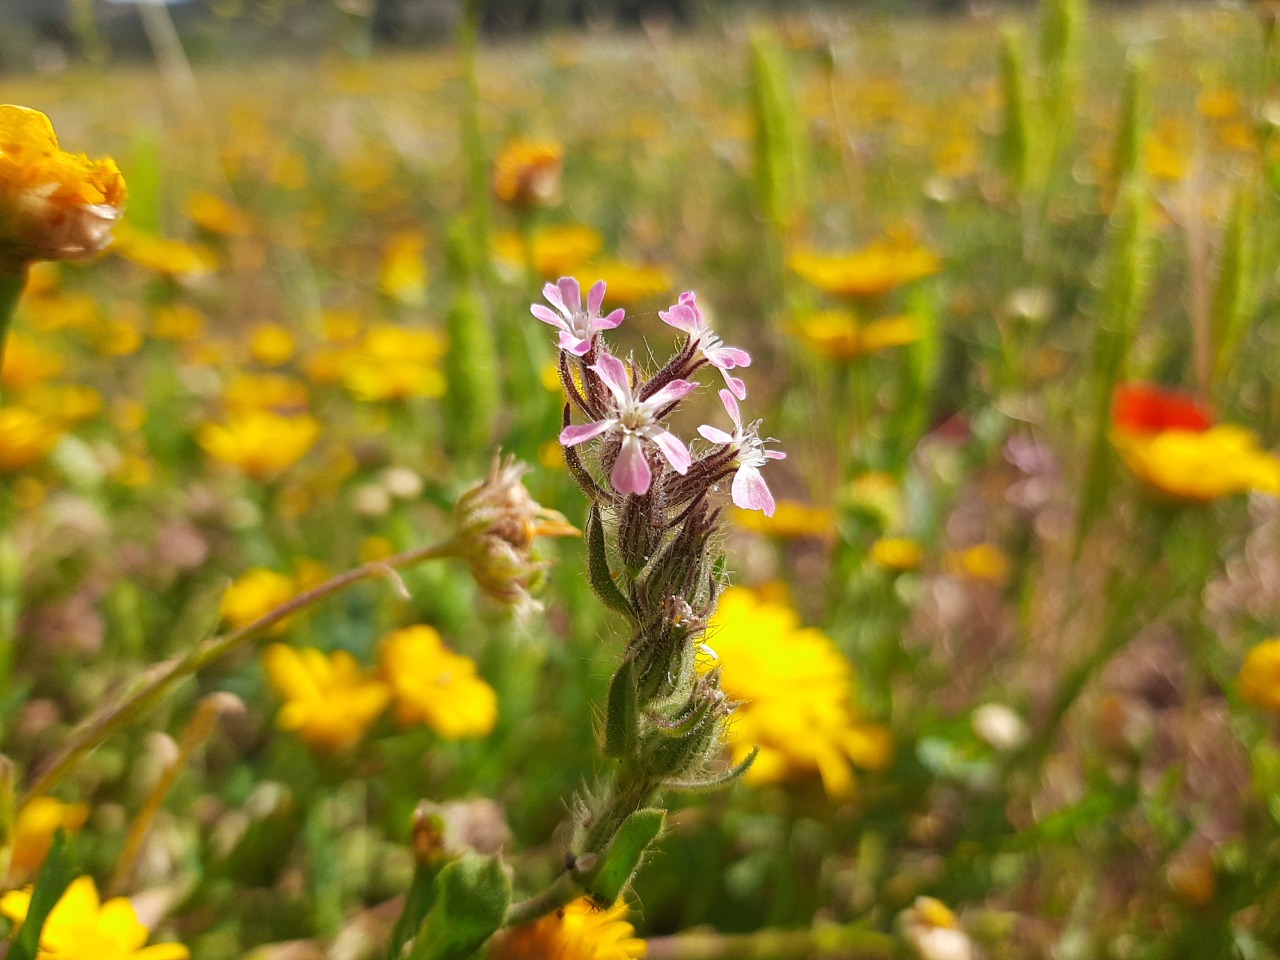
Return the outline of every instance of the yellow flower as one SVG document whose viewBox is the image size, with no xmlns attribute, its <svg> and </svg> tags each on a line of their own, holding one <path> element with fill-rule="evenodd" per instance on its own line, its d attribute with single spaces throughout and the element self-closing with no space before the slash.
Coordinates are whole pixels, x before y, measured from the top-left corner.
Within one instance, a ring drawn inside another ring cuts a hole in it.
<svg viewBox="0 0 1280 960">
<path fill-rule="evenodd" d="M 1248 491 L 1258 491 L 1280 496 L 1280 459 L 1260 449 L 1255 433 L 1236 425 L 1224 424 L 1204 430 L 1170 429 L 1147 434 L 1115 429 L 1111 439 L 1127 465 L 1139 479 L 1157 491 L 1179 500 L 1201 502 Z"/>
<path fill-rule="evenodd" d="M 12 473 L 26 469 L 42 459 L 55 447 L 63 432 L 63 428 L 56 420 L 22 407 L 8 406 L 0 408 L 0 473 Z"/>
<path fill-rule="evenodd" d="M 75 832 L 86 822 L 90 807 L 84 803 L 65 803 L 49 796 L 40 796 L 25 804 L 17 814 L 12 830 L 12 847 L 9 871 L 10 881 L 25 882 L 34 877 L 48 854 L 57 829 Z"/>
<path fill-rule="evenodd" d="M 187 214 L 194 223 L 205 231 L 216 234 L 230 236 L 244 236 L 251 232 L 253 226 L 247 215 L 240 209 L 216 194 L 198 190 L 190 195 L 187 202 Z"/>
<path fill-rule="evenodd" d="M 282 414 L 300 413 L 306 410 L 309 402 L 309 393 L 305 384 L 294 378 L 276 373 L 238 373 L 229 380 L 223 390 L 222 401 L 229 413 L 240 414 L 255 410 L 267 410 Z"/>
<path fill-rule="evenodd" d="M 586 225 L 562 225 L 537 230 L 533 237 L 533 267 L 540 277 L 552 279 L 571 274 L 604 246 L 600 232 Z M 501 232 L 494 237 L 494 256 L 511 269 L 521 271 L 525 269 L 528 256 L 523 239 L 515 232 Z"/>
<path fill-rule="evenodd" d="M 444 351 L 444 341 L 435 331 L 409 328 L 385 323 L 371 327 L 358 347 L 350 353 L 342 378 L 345 386 L 358 399 L 371 402 L 409 399 L 413 397 L 438 397 L 443 395 L 446 386 L 444 377 L 437 365 Z"/>
<path fill-rule="evenodd" d="M 489 951 L 490 960 L 640 960 L 646 956 L 647 949 L 644 941 L 636 937 L 634 929 L 626 919 L 627 907 L 621 900 L 607 910 L 601 909 L 584 897 L 538 920 L 506 931 L 493 939 Z"/>
<path fill-rule="evenodd" d="M 857 251 L 831 254 L 803 251 L 792 254 L 788 260 L 789 267 L 804 279 L 829 294 L 854 298 L 873 298 L 937 272 L 942 267 L 939 258 L 931 249 L 913 243 L 894 240 L 879 240 Z"/>
<path fill-rule="evenodd" d="M 484 736 L 493 729 L 497 718 L 497 700 L 495 692 L 477 673 L 474 661 L 447 648 L 436 630 L 427 625 L 414 625 L 390 633 L 382 639 L 380 657 L 382 672 L 394 692 L 396 720 L 402 727 L 420 723 L 427 725 L 442 737 L 449 740 Z"/>
<path fill-rule="evenodd" d="M 62 152 L 49 119 L 38 111 L 14 105 L 0 105 L 0 257 L 28 260 L 76 259 L 98 254 L 110 244 L 112 227 L 121 216 L 126 193 L 125 183 L 113 159 L 92 160 L 85 156 Z"/>
<path fill-rule="evenodd" d="M 94 331 L 100 322 L 100 311 L 97 301 L 88 294 L 54 292 L 44 296 L 29 298 L 25 296 L 21 304 L 21 311 L 30 328 L 40 333 L 48 333 L 63 329 L 90 332 Z"/>
<path fill-rule="evenodd" d="M 218 261 L 213 252 L 204 247 L 148 234 L 135 230 L 121 229 L 112 247 L 115 252 L 145 269 L 177 279 L 199 279 L 217 271 Z"/>
<path fill-rule="evenodd" d="M 517 138 L 506 143 L 497 154 L 494 164 L 493 185 L 494 195 L 502 202 L 521 207 L 551 204 L 558 198 L 564 153 L 560 144 L 549 141 L 533 141 Z"/>
<path fill-rule="evenodd" d="M 144 339 L 142 331 L 134 320 L 126 316 L 123 316 L 106 321 L 94 336 L 96 350 L 103 356 L 108 357 L 128 356 L 138 351 L 141 347 Z"/>
<path fill-rule="evenodd" d="M 961 550 L 952 551 L 946 558 L 946 565 L 951 572 L 979 580 L 1001 583 L 1008 576 L 1009 560 L 1007 556 L 998 546 L 988 543 L 983 543 Z"/>
<path fill-rule="evenodd" d="M 395 301 L 410 307 L 421 307 L 425 301 L 428 276 L 424 259 L 426 239 L 421 231 L 405 231 L 396 234 L 390 239 L 385 250 L 379 280 L 379 289 Z"/>
<path fill-rule="evenodd" d="M 632 264 L 616 260 L 595 262 L 578 270 L 580 283 L 585 290 L 597 280 L 603 279 L 608 284 L 607 297 L 612 305 L 629 306 L 639 301 L 648 299 L 671 290 L 672 283 L 669 272 L 663 268 Z"/>
<path fill-rule="evenodd" d="M 366 675 L 352 655 L 344 651 L 336 651 L 328 655 L 315 648 L 296 649 L 277 643 L 268 647 L 263 657 L 271 685 L 287 700 L 277 716 L 277 724 L 281 729 L 295 732 L 313 749 L 345 750 L 354 746 L 390 702 L 391 692 L 387 685 Z"/>
<path fill-rule="evenodd" d="M 2 356 L 3 366 L 0 370 L 0 385 L 10 391 L 26 390 L 59 374 L 65 366 L 63 358 L 56 353 L 40 345 L 35 339 L 19 333 L 14 333 L 9 338 Z"/>
<path fill-rule="evenodd" d="M 757 744 L 761 751 L 745 778 L 750 783 L 774 783 L 818 773 L 829 796 L 845 797 L 854 789 L 853 766 L 878 769 L 888 764 L 891 748 L 887 729 L 858 720 L 852 702 L 854 687 L 852 668 L 828 637 L 816 629 L 800 627 L 795 611 L 785 604 L 766 601 L 748 589 L 734 587 L 725 591 L 707 632 L 707 642 L 718 655 L 701 662 L 704 670 L 720 667 L 722 689 L 737 705 L 728 726 L 728 742 L 735 761 L 744 758 Z"/>
<path fill-rule="evenodd" d="M 1253 647 L 1247 654 L 1237 680 L 1237 686 L 1242 699 L 1256 707 L 1280 714 L 1280 639 L 1270 639 Z"/>
<path fill-rule="evenodd" d="M 208 454 L 216 459 L 235 466 L 254 479 L 270 480 L 298 461 L 311 449 L 319 435 L 320 424 L 310 416 L 287 417 L 268 411 L 258 410 L 230 417 L 224 424 L 205 423 L 197 434 L 197 441 Z"/>
<path fill-rule="evenodd" d="M 773 517 L 767 517 L 762 511 L 734 508 L 733 512 L 735 523 L 744 529 L 784 539 L 804 538 L 831 539 L 835 534 L 836 515 L 832 508 L 791 500 L 778 500 Z"/>
<path fill-rule="evenodd" d="M 240 576 L 228 587 L 221 600 L 220 614 L 235 629 L 244 628 L 293 599 L 299 593 L 300 585 L 293 577 L 264 568 L 255 568 Z M 271 632 L 278 634 L 286 628 L 287 624 L 282 622 L 273 627 Z"/>
<path fill-rule="evenodd" d="M 177 304 L 157 307 L 152 323 L 151 333 L 154 337 L 177 342 L 188 343 L 199 339 L 205 331 L 206 321 L 204 314 L 194 307 L 188 305 Z"/>
<path fill-rule="evenodd" d="M 101 412 L 104 402 L 102 395 L 92 387 L 73 384 L 44 384 L 24 394 L 23 403 L 26 408 L 51 420 L 67 426 L 87 420 Z"/>
<path fill-rule="evenodd" d="M 922 552 L 919 544 L 910 538 L 884 537 L 876 540 L 871 546 L 870 555 L 873 561 L 886 570 L 897 572 L 906 572 L 918 569 L 922 559 Z"/>
<path fill-rule="evenodd" d="M 115 898 L 101 904 L 94 880 L 87 876 L 74 879 L 46 919 L 41 935 L 37 960 L 187 960 L 189 953 L 186 947 L 177 943 L 166 943 L 145 947 L 150 931 L 139 919 L 128 898 Z M 29 889 L 6 893 L 0 900 L 0 912 L 19 926 L 26 919 L 33 892 Z"/>
<path fill-rule="evenodd" d="M 886 317 L 863 324 L 850 312 L 834 310 L 820 312 L 796 321 L 791 330 L 804 342 L 818 353 L 831 358 L 845 360 L 916 342 L 920 335 L 914 319 L 908 315 Z"/>
<path fill-rule="evenodd" d="M 249 342 L 251 355 L 259 363 L 265 366 L 278 366 L 287 362 L 293 357 L 296 351 L 296 342 L 291 332 L 283 324 L 273 323 L 264 323 L 255 326 L 250 332 Z"/>
</svg>

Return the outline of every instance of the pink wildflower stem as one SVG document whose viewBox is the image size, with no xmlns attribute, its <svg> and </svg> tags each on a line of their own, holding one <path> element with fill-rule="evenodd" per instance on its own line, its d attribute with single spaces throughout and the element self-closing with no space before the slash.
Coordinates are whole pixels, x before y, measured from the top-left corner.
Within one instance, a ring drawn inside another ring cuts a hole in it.
<svg viewBox="0 0 1280 960">
<path fill-rule="evenodd" d="M 165 697 L 178 683 L 265 635 L 272 627 L 307 608 L 362 581 L 394 575 L 394 571 L 413 566 L 423 562 L 457 555 L 457 545 L 452 540 L 442 543 L 408 550 L 379 561 L 366 564 L 336 576 L 298 595 L 252 623 L 224 635 L 211 637 L 182 656 L 155 664 L 146 671 L 139 686 L 119 700 L 104 707 L 82 722 L 59 752 L 49 761 L 22 799 L 20 806 L 48 793 L 79 760 L 113 734 L 147 712 Z"/>
</svg>

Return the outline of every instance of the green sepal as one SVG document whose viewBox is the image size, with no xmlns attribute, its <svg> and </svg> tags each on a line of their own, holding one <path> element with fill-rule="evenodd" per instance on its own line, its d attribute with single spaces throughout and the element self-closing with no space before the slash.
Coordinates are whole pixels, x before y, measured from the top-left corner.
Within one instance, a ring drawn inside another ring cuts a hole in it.
<svg viewBox="0 0 1280 960">
<path fill-rule="evenodd" d="M 612 679 L 608 695 L 603 751 L 607 757 L 619 759 L 635 754 L 638 738 L 638 700 L 633 661 L 627 658 L 619 667 Z"/>
<path fill-rule="evenodd" d="M 407 960 L 466 960 L 499 929 L 505 917 L 511 897 L 510 879 L 498 857 L 468 855 L 449 863 L 440 873 L 435 884 L 436 897 L 417 933 Z"/>
<path fill-rule="evenodd" d="M 399 960 L 404 947 L 429 913 L 437 899 L 437 883 L 442 870 L 452 861 L 437 859 L 416 866 L 409 890 L 406 895 L 404 908 L 393 929 L 387 955 L 388 960 Z"/>
<path fill-rule="evenodd" d="M 65 830 L 58 829 L 35 884 L 27 912 L 20 929 L 7 954 L 7 960 L 34 960 L 38 953 L 40 940 L 46 920 L 76 875 L 69 853 Z"/>
<path fill-rule="evenodd" d="M 644 808 L 631 813 L 622 823 L 601 862 L 587 879 L 586 888 L 597 903 L 612 905 L 631 881 L 642 862 L 646 851 L 660 833 L 664 825 L 666 812 L 657 808 Z"/>
<path fill-rule="evenodd" d="M 614 581 L 612 572 L 609 565 L 604 537 L 603 525 L 600 519 L 598 507 L 593 504 L 589 512 L 586 524 L 587 566 L 590 584 L 602 603 L 630 618 L 635 618 L 630 605 Z"/>
</svg>

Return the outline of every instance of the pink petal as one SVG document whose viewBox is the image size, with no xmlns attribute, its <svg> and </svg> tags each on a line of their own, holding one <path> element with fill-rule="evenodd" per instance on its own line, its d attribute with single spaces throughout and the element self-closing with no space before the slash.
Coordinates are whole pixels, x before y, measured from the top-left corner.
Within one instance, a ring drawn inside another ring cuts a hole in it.
<svg viewBox="0 0 1280 960">
<path fill-rule="evenodd" d="M 570 314 L 580 313 L 582 309 L 580 289 L 578 281 L 572 277 L 562 277 L 557 282 L 560 294 L 566 310 Z"/>
<path fill-rule="evenodd" d="M 742 433 L 742 421 L 740 412 L 735 395 L 728 390 L 720 390 L 718 393 L 723 405 L 733 422 L 738 433 Z"/>
<path fill-rule="evenodd" d="M 615 328 L 622 323 L 625 318 L 625 310 L 622 308 L 617 308 L 604 317 L 597 320 L 594 326 L 598 329 L 611 329 Z"/>
<path fill-rule="evenodd" d="M 734 437 L 726 432 L 709 425 L 703 425 L 698 428 L 699 434 L 709 441 L 718 444 L 732 444 L 734 441 Z"/>
<path fill-rule="evenodd" d="M 664 322 L 691 335 L 695 334 L 698 329 L 698 320 L 694 313 L 682 302 L 665 311 L 659 311 L 659 317 Z"/>
<path fill-rule="evenodd" d="M 732 486 L 732 499 L 735 505 L 743 509 L 762 510 L 766 516 L 773 516 L 776 505 L 774 499 L 765 482 L 757 469 L 742 466 L 736 473 Z"/>
<path fill-rule="evenodd" d="M 687 472 L 691 464 L 691 456 L 685 444 L 667 430 L 654 430 L 645 434 L 655 444 L 666 461 L 676 472 L 683 475 Z"/>
<path fill-rule="evenodd" d="M 777 460 L 786 459 L 787 455 L 784 451 L 765 451 L 763 456 L 767 459 Z"/>
<path fill-rule="evenodd" d="M 737 367 L 746 367 L 751 365 L 751 357 L 747 352 L 738 348 L 728 347 L 721 347 L 714 350 L 714 359 L 711 353 L 707 353 L 707 359 L 714 365 L 722 370 Z"/>
<path fill-rule="evenodd" d="M 567 325 L 565 319 L 545 306 L 540 304 L 533 304 L 530 308 L 531 314 L 542 322 L 564 329 Z"/>
<path fill-rule="evenodd" d="M 697 382 L 682 380 L 673 380 L 650 397 L 644 401 L 644 405 L 647 410 L 657 411 L 668 404 L 684 397 L 698 386 Z"/>
<path fill-rule="evenodd" d="M 590 350 L 592 341 L 589 339 L 583 339 L 568 331 L 562 331 L 559 335 L 558 340 L 560 348 L 576 356 L 583 356 Z"/>
<path fill-rule="evenodd" d="M 560 443 L 565 446 L 573 446 L 595 437 L 605 432 L 615 425 L 616 421 L 609 419 L 578 425 L 571 425 L 563 429 L 559 436 Z"/>
<path fill-rule="evenodd" d="M 652 478 L 652 472 L 644 455 L 640 439 L 634 435 L 628 435 L 624 439 L 617 459 L 611 474 L 611 484 L 618 493 L 642 495 L 648 491 Z"/>
<path fill-rule="evenodd" d="M 610 354 L 602 353 L 597 363 L 591 366 L 613 395 L 619 406 L 628 403 L 631 399 L 632 393 L 626 370 L 622 362 Z"/>
<path fill-rule="evenodd" d="M 588 313 L 592 316 L 598 316 L 604 299 L 606 288 L 606 282 L 601 279 L 594 284 L 588 294 Z"/>
<path fill-rule="evenodd" d="M 550 283 L 546 283 L 542 291 L 544 298 L 561 312 L 567 316 L 572 313 L 567 308 L 563 299 L 559 288 L 554 284 Z"/>
<path fill-rule="evenodd" d="M 722 370 L 725 381 L 729 388 L 727 392 L 731 392 L 739 399 L 745 399 L 747 393 L 744 381 L 740 378 L 734 377 Z M 739 421 L 738 426 L 742 426 Z"/>
</svg>

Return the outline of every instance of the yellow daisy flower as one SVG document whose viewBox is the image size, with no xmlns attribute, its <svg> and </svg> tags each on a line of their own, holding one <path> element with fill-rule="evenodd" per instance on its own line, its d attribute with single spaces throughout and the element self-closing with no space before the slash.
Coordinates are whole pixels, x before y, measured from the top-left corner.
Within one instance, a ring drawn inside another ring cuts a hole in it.
<svg viewBox="0 0 1280 960">
<path fill-rule="evenodd" d="M 474 661 L 447 648 L 436 630 L 426 625 L 414 625 L 390 633 L 382 639 L 380 656 L 382 672 L 393 692 L 397 722 L 406 727 L 421 722 L 448 740 L 485 736 L 493 729 L 497 718 L 497 698 L 495 692 L 477 673 Z"/>
<path fill-rule="evenodd" d="M 315 648 L 296 649 L 277 643 L 268 647 L 264 654 L 264 661 L 270 683 L 286 700 L 277 717 L 277 725 L 283 730 L 295 732 L 309 747 L 319 750 L 346 750 L 356 745 L 370 726 L 385 709 L 391 698 L 391 691 L 385 683 L 367 676 L 353 656 L 345 651 L 336 651 L 327 655 Z"/>
<path fill-rule="evenodd" d="M 283 416 L 266 410 L 256 410 L 232 416 L 224 423 L 205 423 L 197 433 L 197 441 L 208 454 L 216 459 L 235 466 L 255 480 L 271 480 L 302 458 L 311 448 L 319 436 L 320 424 L 310 416 Z"/>
<path fill-rule="evenodd" d="M 926 247 L 910 242 L 879 240 L 857 251 L 828 254 L 800 250 L 788 258 L 788 266 L 802 278 L 829 294 L 853 298 L 874 298 L 939 271 L 941 263 L 936 253 Z"/>
<path fill-rule="evenodd" d="M 621 900 L 606 910 L 595 906 L 589 899 L 584 897 L 536 921 L 503 932 L 492 940 L 489 951 L 490 960 L 640 960 L 646 956 L 647 949 L 644 941 L 636 937 L 634 929 L 626 919 L 627 907 Z"/>
</svg>

